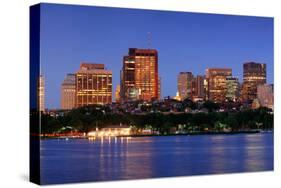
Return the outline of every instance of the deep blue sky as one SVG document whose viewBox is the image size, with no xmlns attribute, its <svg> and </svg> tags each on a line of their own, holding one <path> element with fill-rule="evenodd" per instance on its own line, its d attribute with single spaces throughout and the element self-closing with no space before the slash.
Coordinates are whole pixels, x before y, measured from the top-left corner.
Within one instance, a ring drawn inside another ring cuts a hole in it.
<svg viewBox="0 0 281 188">
<path fill-rule="evenodd" d="M 157 49 L 159 54 L 159 70 L 162 81 L 162 96 L 175 96 L 177 89 L 177 74 L 181 71 L 190 71 L 194 74 L 205 74 L 205 69 L 212 67 L 224 67 L 233 68 L 233 76 L 238 76 L 241 82 L 243 73 L 242 64 L 247 61 L 254 61 L 267 64 L 267 83 L 273 83 L 273 18 L 241 16 L 230 16 L 224 15 L 143 10 L 81 6 L 43 4 L 41 14 L 41 70 L 46 80 L 46 108 L 60 108 L 60 86 L 66 74 L 77 72 L 81 61 L 96 63 L 102 63 L 113 72 L 113 97 L 116 86 L 120 81 L 120 70 L 122 66 L 122 57 L 127 54 L 130 47 L 143 48 L 148 48 L 147 33 L 151 33 L 151 48 Z"/>
</svg>

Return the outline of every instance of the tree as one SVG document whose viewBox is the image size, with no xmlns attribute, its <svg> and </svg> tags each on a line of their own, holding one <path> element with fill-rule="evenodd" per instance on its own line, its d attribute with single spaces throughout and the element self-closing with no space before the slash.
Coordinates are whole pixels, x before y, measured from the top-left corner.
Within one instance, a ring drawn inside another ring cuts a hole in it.
<svg viewBox="0 0 281 188">
<path fill-rule="evenodd" d="M 233 115 L 228 115 L 230 116 L 226 117 L 225 122 L 228 126 L 229 127 L 233 130 L 237 131 L 239 127 L 238 121 L 236 119 Z"/>
<path fill-rule="evenodd" d="M 184 109 L 189 108 L 193 110 L 196 109 L 196 103 L 195 103 L 191 100 L 187 98 L 182 101 L 182 106 Z"/>
<path fill-rule="evenodd" d="M 219 104 L 217 103 L 215 103 L 211 101 L 205 101 L 205 103 L 203 105 L 204 108 L 208 109 L 209 112 L 212 112 L 219 109 Z"/>
<path fill-rule="evenodd" d="M 43 115 L 42 113 L 41 118 L 41 133 L 53 133 L 57 131 L 61 128 L 62 128 L 62 126 L 60 122 L 55 118 L 49 115 Z"/>
</svg>

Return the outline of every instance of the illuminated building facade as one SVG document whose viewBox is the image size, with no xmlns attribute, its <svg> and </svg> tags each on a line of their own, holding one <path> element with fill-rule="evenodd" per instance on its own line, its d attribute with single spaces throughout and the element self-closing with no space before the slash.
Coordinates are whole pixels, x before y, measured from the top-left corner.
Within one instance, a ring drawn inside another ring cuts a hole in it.
<svg viewBox="0 0 281 188">
<path fill-rule="evenodd" d="M 115 125 L 107 126 L 103 128 L 99 129 L 97 129 L 94 131 L 89 132 L 87 135 L 89 138 L 104 137 L 110 137 L 123 136 L 127 136 L 131 134 L 132 132 L 132 130 L 130 126 L 126 125 L 121 125 Z"/>
<path fill-rule="evenodd" d="M 253 100 L 251 104 L 251 109 L 257 109 L 261 107 L 259 100 L 257 98 Z"/>
<path fill-rule="evenodd" d="M 204 89 L 204 98 L 203 96 L 204 100 L 209 100 L 209 91 L 208 93 L 209 89 L 209 85 L 208 80 L 205 76 L 203 85 Z"/>
<path fill-rule="evenodd" d="M 177 92 L 175 97 L 172 98 L 179 101 L 181 101 L 181 99 L 179 95 L 179 92 Z"/>
<path fill-rule="evenodd" d="M 274 101 L 274 96 L 273 85 L 271 84 L 261 84 L 263 85 L 258 85 L 257 88 L 257 97 L 259 102 L 262 107 L 265 107 L 273 109 Z"/>
<path fill-rule="evenodd" d="M 150 101 L 155 99 L 159 99 L 159 88 L 158 63 L 158 54 L 157 50 L 153 49 L 144 49 L 130 48 L 128 55 L 123 57 L 123 66 L 121 72 L 121 98 L 124 102 L 128 101 L 139 100 Z"/>
<path fill-rule="evenodd" d="M 112 101 L 112 71 L 108 70 L 105 69 L 104 64 L 95 64 L 83 63 L 80 65 L 80 69 L 76 72 L 76 107 L 78 107 L 95 104 L 101 104 L 99 105 L 110 104 Z"/>
<path fill-rule="evenodd" d="M 181 100 L 183 100 L 187 98 L 191 99 L 192 97 L 192 92 L 194 84 L 193 81 L 194 81 L 193 74 L 190 72 L 180 72 L 177 79 L 178 93 Z"/>
<path fill-rule="evenodd" d="M 180 72 L 178 76 L 178 85 L 177 83 L 178 89 L 178 99 L 179 97 L 182 101 L 183 100 L 187 98 L 193 100 L 193 101 L 202 100 L 204 99 L 204 79 L 205 77 L 201 75 L 194 76 L 191 72 Z"/>
<path fill-rule="evenodd" d="M 158 99 L 162 98 L 161 97 L 161 78 L 162 77 L 158 76 Z"/>
<path fill-rule="evenodd" d="M 198 99 L 202 99 L 203 101 L 205 94 L 204 85 L 204 81 L 205 77 L 201 75 L 197 75 L 196 78 L 194 78 L 195 85 L 193 101 L 196 97 Z"/>
<path fill-rule="evenodd" d="M 38 86 L 38 107 L 39 111 L 44 112 L 45 110 L 45 80 L 43 76 L 44 75 L 40 75 L 39 77 Z"/>
<path fill-rule="evenodd" d="M 115 102 L 120 102 L 120 85 L 118 85 L 116 86 L 115 95 Z"/>
<path fill-rule="evenodd" d="M 76 75 L 74 74 L 67 74 L 67 75 L 64 80 L 61 86 L 61 109 L 63 109 L 67 110 L 71 109 L 75 107 L 76 89 Z"/>
<path fill-rule="evenodd" d="M 228 76 L 232 76 L 232 69 L 224 68 L 208 68 L 210 69 L 206 69 L 206 75 L 207 81 L 208 87 L 207 85 L 208 91 L 207 89 L 208 100 L 210 100 L 216 102 L 224 102 L 226 99 L 226 94 L 227 90 L 226 79 Z"/>
<path fill-rule="evenodd" d="M 234 77 L 229 76 L 231 77 L 226 77 L 226 85 L 227 89 L 226 94 L 226 100 L 228 101 L 232 101 L 236 102 L 238 100 L 239 94 L 239 82 L 238 78 Z"/>
<path fill-rule="evenodd" d="M 247 62 L 249 63 L 244 63 L 243 68 L 243 76 L 242 95 L 242 100 L 245 101 L 252 101 L 257 98 L 257 86 L 261 84 L 265 84 L 266 82 L 266 64 L 262 64 L 253 62 Z"/>
</svg>

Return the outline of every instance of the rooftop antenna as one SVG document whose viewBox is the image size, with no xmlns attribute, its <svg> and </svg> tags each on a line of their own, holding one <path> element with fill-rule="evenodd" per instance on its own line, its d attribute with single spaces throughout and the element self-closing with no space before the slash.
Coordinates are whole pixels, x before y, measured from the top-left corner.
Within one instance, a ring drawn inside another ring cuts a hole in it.
<svg viewBox="0 0 281 188">
<path fill-rule="evenodd" d="M 151 48 L 151 32 L 147 32 L 147 42 L 148 48 Z"/>
</svg>

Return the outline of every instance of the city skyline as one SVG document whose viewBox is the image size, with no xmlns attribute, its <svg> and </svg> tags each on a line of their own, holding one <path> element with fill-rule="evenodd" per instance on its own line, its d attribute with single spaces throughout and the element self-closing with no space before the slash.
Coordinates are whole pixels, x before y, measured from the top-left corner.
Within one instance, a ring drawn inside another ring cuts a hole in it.
<svg viewBox="0 0 281 188">
<path fill-rule="evenodd" d="M 53 6 L 43 4 L 42 25 L 43 29 L 42 36 L 42 65 L 41 70 L 45 77 L 46 103 L 46 108 L 60 108 L 60 87 L 66 74 L 75 72 L 81 62 L 102 63 L 112 72 L 113 81 L 112 96 L 117 86 L 120 82 L 120 72 L 122 65 L 122 57 L 127 54 L 128 48 L 152 48 L 158 50 L 159 62 L 159 75 L 161 79 L 162 96 L 175 96 L 177 91 L 177 74 L 182 71 L 189 71 L 196 75 L 205 75 L 206 68 L 232 68 L 232 76 L 237 76 L 242 83 L 243 63 L 250 61 L 267 64 L 267 83 L 273 83 L 273 18 L 218 15 L 195 13 L 139 10 L 93 7 Z M 85 21 L 99 16 L 105 17 L 106 25 L 95 19 L 92 25 Z M 151 46 L 148 46 L 147 32 L 151 32 Z M 112 20 L 115 17 L 121 19 L 119 24 Z M 134 24 L 127 21 L 135 19 Z M 105 28 L 115 28 L 110 31 Z M 183 25 L 182 20 L 187 20 Z"/>
</svg>

